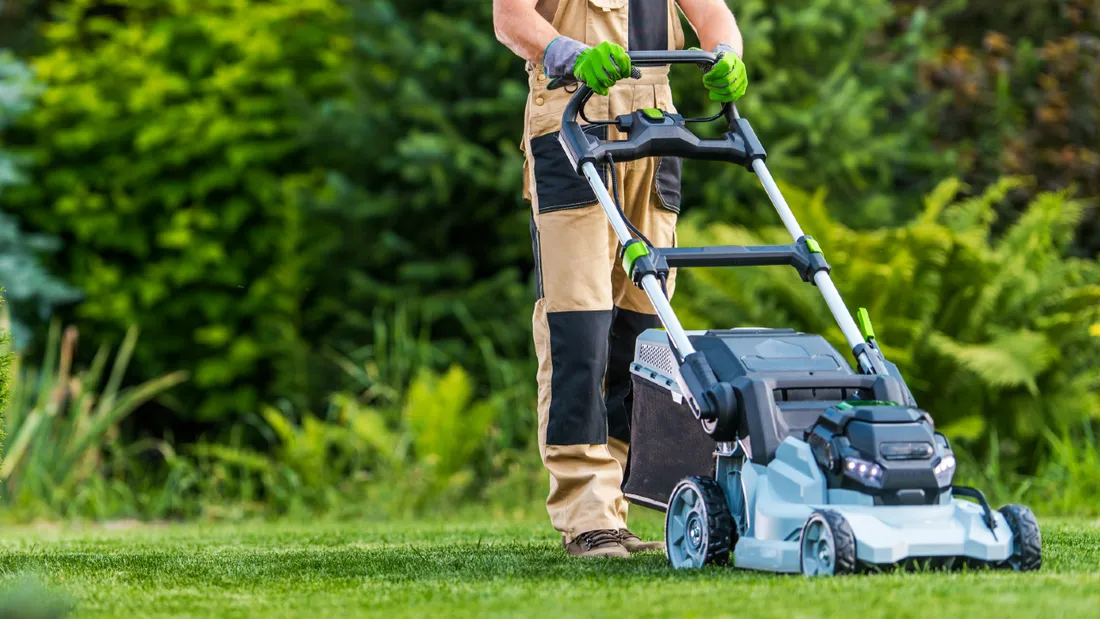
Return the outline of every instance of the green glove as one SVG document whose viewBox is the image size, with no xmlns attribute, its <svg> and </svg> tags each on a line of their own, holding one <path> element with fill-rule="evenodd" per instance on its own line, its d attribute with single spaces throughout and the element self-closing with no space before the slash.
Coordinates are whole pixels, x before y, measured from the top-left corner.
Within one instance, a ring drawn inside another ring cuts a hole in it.
<svg viewBox="0 0 1100 619">
<path fill-rule="evenodd" d="M 607 96 L 610 87 L 620 80 L 631 76 L 631 61 L 625 50 L 620 46 L 614 43 L 605 41 L 593 47 L 586 49 L 579 54 L 573 67 L 573 76 L 587 85 L 596 93 L 602 96 Z"/>
<path fill-rule="evenodd" d="M 739 56 L 728 45 L 719 45 L 714 52 L 721 55 L 719 60 L 703 78 L 703 83 L 710 92 L 710 99 L 716 101 L 724 103 L 737 101 L 745 94 L 747 87 L 747 74 L 745 65 Z"/>
</svg>

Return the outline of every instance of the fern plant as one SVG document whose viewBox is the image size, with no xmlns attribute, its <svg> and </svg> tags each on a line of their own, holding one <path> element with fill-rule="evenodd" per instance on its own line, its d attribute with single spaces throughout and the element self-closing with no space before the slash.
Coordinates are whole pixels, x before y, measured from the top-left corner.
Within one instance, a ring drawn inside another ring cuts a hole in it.
<svg viewBox="0 0 1100 619">
<path fill-rule="evenodd" d="M 997 222 L 996 207 L 1021 181 L 1007 178 L 974 198 L 955 200 L 966 188 L 957 180 L 946 181 L 927 197 L 922 214 L 902 227 L 856 232 L 836 222 L 826 209 L 824 193 L 786 192 L 805 229 L 820 241 L 832 265 L 835 279 L 851 309 L 869 307 L 884 353 L 901 367 L 920 404 L 954 437 L 975 441 L 997 431 L 1001 448 L 1010 454 L 1050 443 L 1041 439 L 1046 429 L 1058 431 L 1100 417 L 1100 342 L 1095 324 L 1100 321 L 1100 263 L 1069 257 L 1068 249 L 1083 206 L 1064 194 L 1041 194 L 1020 217 L 994 239 L 992 229 Z M 688 270 L 677 303 L 690 326 L 789 326 L 823 334 L 842 350 L 847 347 L 817 291 L 789 273 L 770 269 Z M 722 223 L 705 227 L 690 221 L 681 231 L 682 242 L 689 245 L 782 243 L 791 242 L 784 228 L 770 228 L 757 233 Z"/>
</svg>

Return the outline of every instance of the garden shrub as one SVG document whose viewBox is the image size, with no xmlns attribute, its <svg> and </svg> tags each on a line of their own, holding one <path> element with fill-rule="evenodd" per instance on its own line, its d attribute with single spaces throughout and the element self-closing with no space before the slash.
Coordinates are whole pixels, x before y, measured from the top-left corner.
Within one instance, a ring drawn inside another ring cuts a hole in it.
<svg viewBox="0 0 1100 619">
<path fill-rule="evenodd" d="M 1072 189 L 1085 200 L 1087 211 L 1081 220 L 1074 252 L 1091 257 L 1100 252 L 1100 218 L 1094 202 L 1100 197 L 1100 74 L 1100 0 L 972 0 L 965 2 L 919 1 L 902 3 L 928 5 L 941 12 L 947 44 L 922 70 L 925 87 L 946 96 L 946 104 L 933 110 L 935 140 L 958 151 L 961 176 L 972 186 L 985 187 L 1004 175 L 1033 176 L 1035 183 L 1001 206 L 1006 224 L 1014 220 L 1038 192 Z"/>
<path fill-rule="evenodd" d="M 303 109 L 342 91 L 342 72 L 351 42 L 343 33 L 346 12 L 336 0 L 257 1 L 201 0 L 100 2 L 77 0 L 55 3 L 54 20 L 43 25 L 44 51 L 30 62 L 46 90 L 14 138 L 34 161 L 29 182 L 6 193 L 5 205 L 39 230 L 63 236 L 68 248 L 51 263 L 86 295 L 74 312 L 84 331 L 100 339 L 116 337 L 132 324 L 146 332 L 134 366 L 143 378 L 182 368 L 194 371 L 192 387 L 178 392 L 177 411 L 186 416 L 211 419 L 233 412 L 257 410 L 260 402 L 304 393 L 309 347 L 300 333 L 301 307 L 312 286 L 303 275 L 319 257 L 309 247 L 315 242 L 298 196 L 318 184 L 322 174 L 304 163 Z"/>
<path fill-rule="evenodd" d="M 22 346 L 30 339 L 30 323 L 47 319 L 55 307 L 73 302 L 80 298 L 79 292 L 45 270 L 40 263 L 40 257 L 59 250 L 60 242 L 56 237 L 25 232 L 15 218 L 0 211 L 0 280 L 10 311 L 14 312 L 11 336 Z M 9 53 L 0 51 L 0 204 L 2 206 L 5 188 L 26 182 L 22 169 L 25 161 L 15 153 L 4 148 L 4 131 L 32 109 L 39 87 L 27 66 Z"/>
</svg>

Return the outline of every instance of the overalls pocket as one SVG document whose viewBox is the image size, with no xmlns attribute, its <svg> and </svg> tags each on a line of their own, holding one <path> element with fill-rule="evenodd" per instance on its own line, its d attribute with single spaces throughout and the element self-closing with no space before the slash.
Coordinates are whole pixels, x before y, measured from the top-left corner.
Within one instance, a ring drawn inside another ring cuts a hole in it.
<svg viewBox="0 0 1100 619">
<path fill-rule="evenodd" d="M 585 178 L 574 169 L 558 139 L 558 131 L 531 139 L 531 155 L 534 162 L 534 179 L 538 210 L 540 214 L 589 206 L 597 202 L 596 196 Z M 585 132 L 606 140 L 607 126 L 585 126 Z M 597 166 L 606 183 L 607 165 Z"/>
</svg>

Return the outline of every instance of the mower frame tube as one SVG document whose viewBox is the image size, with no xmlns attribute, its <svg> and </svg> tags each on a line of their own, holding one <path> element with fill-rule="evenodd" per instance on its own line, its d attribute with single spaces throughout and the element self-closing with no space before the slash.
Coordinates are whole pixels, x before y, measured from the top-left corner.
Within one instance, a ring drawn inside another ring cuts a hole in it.
<svg viewBox="0 0 1100 619">
<path fill-rule="evenodd" d="M 641 281 L 641 285 L 654 307 L 681 361 L 695 350 L 675 314 L 668 299 L 665 295 L 660 282 L 654 274 L 646 274 Z M 582 166 L 582 171 L 588 180 L 621 245 L 625 246 L 633 237 L 608 191 L 601 176 L 593 163 L 585 162 Z"/>
<path fill-rule="evenodd" d="M 853 352 L 866 342 L 827 271 L 819 271 L 813 275 L 813 281 L 820 291 Z M 757 159 L 752 162 L 752 168 L 792 238 L 796 242 L 805 235 L 803 231 L 763 160 Z M 869 374 L 885 373 L 884 367 L 880 373 L 867 353 L 858 353 L 857 360 L 863 370 Z"/>
</svg>

